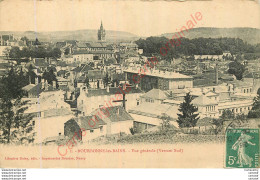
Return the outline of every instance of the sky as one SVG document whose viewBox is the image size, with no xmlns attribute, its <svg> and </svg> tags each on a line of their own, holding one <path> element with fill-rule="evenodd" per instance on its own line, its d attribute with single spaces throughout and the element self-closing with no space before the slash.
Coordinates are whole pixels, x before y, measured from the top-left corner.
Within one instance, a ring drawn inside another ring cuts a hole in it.
<svg viewBox="0 0 260 180">
<path fill-rule="evenodd" d="M 193 15 L 197 12 L 201 12 L 202 16 L 202 20 L 197 23 L 195 27 L 247 27 L 260 28 L 260 5 L 253 1 L 232 0 L 224 1 L 220 0 L 210 1 L 197 1 L 183 2 L 157 1 L 153 2 L 149 1 L 137 1 L 133 0 L 129 1 L 101 0 L 52 0 L 43 0 L 39 1 L 33 0 L 5 0 L 0 3 L 0 31 L 61 31 L 87 29 L 98 29 L 102 20 L 105 29 L 130 32 L 139 36 L 146 36 L 159 35 L 165 33 L 176 32 L 191 19 L 191 15 Z"/>
</svg>

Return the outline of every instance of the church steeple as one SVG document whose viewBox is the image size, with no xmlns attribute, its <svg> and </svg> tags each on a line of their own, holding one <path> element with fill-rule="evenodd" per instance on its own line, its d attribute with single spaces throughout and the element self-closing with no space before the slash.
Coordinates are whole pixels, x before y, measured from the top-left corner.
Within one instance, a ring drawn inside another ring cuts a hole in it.
<svg viewBox="0 0 260 180">
<path fill-rule="evenodd" d="M 106 33 L 104 27 L 103 29 L 103 24 L 101 20 L 100 30 L 99 28 L 98 33 L 98 41 L 105 41 L 105 37 Z"/>
<path fill-rule="evenodd" d="M 100 30 L 101 28 L 103 31 L 103 24 L 101 20 Z"/>
</svg>

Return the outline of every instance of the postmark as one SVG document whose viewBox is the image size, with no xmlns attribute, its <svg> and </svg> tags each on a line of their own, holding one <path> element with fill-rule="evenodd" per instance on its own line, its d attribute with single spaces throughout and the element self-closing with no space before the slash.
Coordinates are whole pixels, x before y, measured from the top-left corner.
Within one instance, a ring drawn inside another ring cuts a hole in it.
<svg viewBox="0 0 260 180">
<path fill-rule="evenodd" d="M 226 160 L 225 158 L 226 167 L 237 168 L 255 168 L 259 167 L 259 129 L 228 129 L 226 135 Z"/>
</svg>

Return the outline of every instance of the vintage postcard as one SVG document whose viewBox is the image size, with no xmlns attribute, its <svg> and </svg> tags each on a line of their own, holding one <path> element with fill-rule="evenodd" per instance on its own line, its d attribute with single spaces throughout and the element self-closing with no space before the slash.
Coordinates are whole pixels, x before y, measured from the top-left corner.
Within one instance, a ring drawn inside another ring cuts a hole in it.
<svg viewBox="0 0 260 180">
<path fill-rule="evenodd" d="M 260 6 L 258 1 L 242 0 L 182 1 L 92 0 L 1 0 L 0 5 L 0 168 L 259 168 L 260 92 Z"/>
</svg>

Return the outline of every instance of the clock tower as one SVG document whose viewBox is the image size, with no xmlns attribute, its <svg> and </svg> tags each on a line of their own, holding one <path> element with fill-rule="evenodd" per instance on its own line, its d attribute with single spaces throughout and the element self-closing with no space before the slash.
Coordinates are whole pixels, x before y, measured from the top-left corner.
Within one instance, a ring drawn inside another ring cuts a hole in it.
<svg viewBox="0 0 260 180">
<path fill-rule="evenodd" d="M 98 41 L 103 41 L 104 42 L 105 41 L 105 37 L 106 33 L 104 28 L 103 27 L 102 20 L 101 22 L 100 29 L 98 31 Z"/>
</svg>

